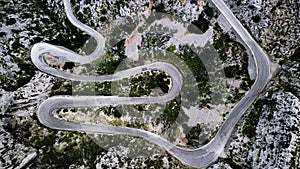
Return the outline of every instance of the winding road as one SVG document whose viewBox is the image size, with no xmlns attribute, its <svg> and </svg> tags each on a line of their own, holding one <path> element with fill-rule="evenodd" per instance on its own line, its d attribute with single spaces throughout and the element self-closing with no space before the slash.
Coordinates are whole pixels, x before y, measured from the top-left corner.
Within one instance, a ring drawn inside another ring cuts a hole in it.
<svg viewBox="0 0 300 169">
<path fill-rule="evenodd" d="M 37 68 L 46 73 L 62 78 L 77 81 L 89 81 L 94 82 L 115 81 L 147 71 L 158 70 L 163 71 L 170 75 L 172 84 L 170 90 L 166 95 L 155 97 L 129 97 L 107 96 L 57 96 L 49 98 L 40 105 L 38 111 L 38 118 L 41 123 L 46 126 L 53 129 L 85 132 L 89 133 L 110 134 L 123 134 L 140 137 L 153 143 L 158 145 L 163 148 L 183 163 L 190 166 L 198 168 L 204 167 L 215 161 L 223 151 L 226 144 L 235 125 L 263 89 L 270 78 L 270 65 L 268 57 L 261 48 L 232 13 L 222 0 L 211 0 L 221 13 L 233 27 L 234 29 L 250 50 L 254 57 L 256 65 L 257 78 L 251 89 L 247 93 L 235 106 L 227 117 L 216 135 L 208 144 L 196 149 L 187 149 L 175 146 L 167 140 L 153 133 L 143 130 L 133 128 L 113 126 L 89 124 L 84 124 L 73 122 L 62 121 L 56 118 L 52 115 L 52 111 L 57 108 L 74 107 L 104 106 L 122 104 L 145 104 L 162 103 L 167 102 L 175 98 L 181 90 L 182 84 L 182 76 L 179 70 L 171 64 L 163 62 L 157 62 L 121 71 L 111 75 L 97 76 L 88 76 L 73 74 L 50 67 L 46 62 L 44 56 L 51 56 L 63 62 L 74 62 L 84 64 L 89 63 L 97 59 L 104 52 L 105 38 L 96 31 L 76 19 L 72 12 L 70 0 L 63 0 L 64 5 L 67 16 L 71 23 L 94 38 L 97 42 L 97 46 L 93 53 L 86 56 L 82 56 L 61 46 L 57 46 L 46 43 L 39 43 L 34 45 L 31 50 L 31 59 Z"/>
</svg>

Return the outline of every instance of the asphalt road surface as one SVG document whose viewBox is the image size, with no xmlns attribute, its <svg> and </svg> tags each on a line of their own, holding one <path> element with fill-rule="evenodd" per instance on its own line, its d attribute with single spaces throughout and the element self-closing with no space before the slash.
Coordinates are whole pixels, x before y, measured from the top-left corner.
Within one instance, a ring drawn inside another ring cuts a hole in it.
<svg viewBox="0 0 300 169">
<path fill-rule="evenodd" d="M 170 75 L 172 84 L 170 91 L 165 96 L 151 97 L 129 97 L 107 96 L 57 96 L 49 98 L 40 105 L 38 111 L 38 119 L 44 125 L 52 129 L 104 134 L 123 134 L 140 137 L 153 143 L 158 145 L 163 148 L 183 163 L 190 166 L 198 168 L 204 167 L 215 161 L 223 151 L 233 129 L 236 124 L 266 85 L 270 77 L 270 65 L 268 57 L 247 31 L 241 24 L 222 0 L 211 0 L 216 7 L 232 26 L 237 33 L 252 53 L 255 58 L 257 78 L 251 89 L 247 93 L 235 106 L 227 117 L 216 135 L 208 144 L 196 149 L 187 149 L 175 146 L 167 140 L 153 133 L 143 130 L 125 127 L 89 124 L 84 124 L 73 122 L 62 121 L 56 118 L 52 115 L 52 111 L 57 108 L 74 107 L 104 106 L 122 104 L 143 104 L 164 103 L 173 99 L 179 94 L 182 86 L 182 76 L 179 70 L 171 64 L 163 62 L 157 62 L 121 71 L 111 75 L 97 76 L 88 76 L 72 74 L 49 66 L 45 61 L 44 56 L 51 56 L 63 62 L 75 62 L 83 64 L 89 63 L 95 60 L 104 52 L 105 38 L 99 33 L 76 19 L 72 12 L 69 0 L 63 0 L 68 19 L 69 19 L 73 25 L 84 31 L 97 40 L 97 46 L 93 53 L 86 56 L 82 56 L 66 48 L 45 43 L 39 43 L 34 45 L 31 50 L 31 58 L 36 67 L 42 71 L 57 77 L 78 81 L 88 81 L 95 82 L 114 81 L 129 77 L 142 72 L 156 70 L 163 71 Z"/>
</svg>

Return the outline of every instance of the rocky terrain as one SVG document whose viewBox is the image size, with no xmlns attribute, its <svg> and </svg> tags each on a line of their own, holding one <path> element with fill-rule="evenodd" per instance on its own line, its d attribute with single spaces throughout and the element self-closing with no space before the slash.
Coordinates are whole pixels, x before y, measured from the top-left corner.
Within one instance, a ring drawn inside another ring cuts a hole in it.
<svg viewBox="0 0 300 169">
<path fill-rule="evenodd" d="M 299 55 L 299 30 L 297 17 L 299 17 L 299 2 L 283 1 L 262 1 L 261 8 L 258 9 L 252 6 L 246 1 L 239 1 L 235 3 L 227 1 L 233 11 L 267 52 L 270 56 L 270 59 L 281 66 L 281 70 L 276 75 L 270 82 L 261 96 L 250 110 L 248 110 L 249 113 L 233 135 L 232 142 L 228 143 L 228 148 L 225 152 L 231 160 L 241 168 L 299 168 L 299 156 L 296 154 L 299 146 L 299 131 L 298 127 L 299 115 Z"/>
<path fill-rule="evenodd" d="M 188 168 L 156 146 L 140 139 L 123 136 L 118 138 L 109 136 L 89 136 L 83 133 L 50 130 L 39 124 L 36 114 L 38 105 L 49 96 L 56 95 L 65 95 L 87 91 L 77 91 L 76 85 L 69 81 L 52 77 L 38 71 L 31 62 L 29 52 L 32 45 L 41 41 L 63 46 L 81 53 L 86 51 L 79 49 L 85 44 L 89 37 L 72 26 L 66 19 L 61 2 L 56 0 L 31 1 L 27 2 L 2 0 L 0 8 L 0 118 L 0 168 L 156 168 Z M 299 111 L 300 84 L 299 75 L 299 39 L 300 35 L 299 24 L 299 1 L 262 1 L 259 8 L 252 6 L 250 0 L 240 0 L 236 1 L 226 1 L 234 13 L 252 34 L 270 56 L 271 60 L 281 66 L 281 70 L 275 75 L 259 98 L 249 110 L 246 116 L 241 119 L 225 149 L 225 156 L 207 168 L 300 168 Z M 249 88 L 253 82 L 251 72 L 251 61 L 248 57 L 246 49 L 239 43 L 235 34 L 222 19 L 214 8 L 204 1 L 154 1 L 142 0 L 136 1 L 110 0 L 96 1 L 77 0 L 72 3 L 79 19 L 105 35 L 116 25 L 112 20 L 120 22 L 127 18 L 126 22 L 130 22 L 130 18 L 148 10 L 171 14 L 197 27 L 188 26 L 189 32 L 201 34 L 212 28 L 213 36 L 210 43 L 216 50 L 220 57 L 227 83 L 222 101 L 228 110 L 238 101 Z M 100 110 L 111 120 L 107 122 L 112 125 L 122 125 L 150 130 L 157 133 L 167 130 L 166 135 L 176 144 L 189 147 L 196 147 L 207 142 L 217 129 L 213 130 L 198 121 L 192 122 L 194 126 L 182 125 L 173 129 L 168 125 L 176 122 L 176 117 L 172 116 L 175 111 L 182 112 L 178 107 L 186 104 L 175 99 L 168 104 L 166 111 L 156 120 L 157 124 L 153 125 L 137 118 L 120 117 L 119 107 L 108 107 Z M 190 48 L 163 45 L 168 36 L 151 34 L 143 36 L 140 50 L 153 45 L 172 53 L 181 56 L 187 65 L 198 61 L 190 58 L 194 53 L 185 52 Z M 142 84 L 138 82 L 139 76 L 135 77 L 138 83 L 130 83 L 132 89 L 137 89 L 128 94 L 132 96 L 143 94 L 147 95 L 164 93 L 167 87 L 162 84 L 156 84 L 160 89 L 153 93 L 153 80 L 162 76 L 167 82 L 167 77 L 155 72 L 153 76 L 142 76 L 148 78 L 149 83 Z M 124 55 L 122 46 L 124 41 L 117 44 L 112 40 L 115 45 L 112 49 L 113 57 L 109 56 L 110 66 L 117 64 Z M 187 100 L 198 108 L 210 109 L 217 106 L 212 104 L 211 99 L 204 96 L 199 96 L 201 102 Z M 112 94 L 106 87 L 112 84 L 96 84 L 92 93 L 101 95 Z M 141 107 L 137 106 L 133 108 L 122 108 L 137 113 L 145 109 L 150 111 L 154 107 Z M 199 83 L 198 87 L 199 93 L 208 92 L 205 83 Z M 132 24 L 123 24 L 125 30 L 132 30 L 137 26 L 132 20 Z M 109 67 L 97 70 L 99 74 L 112 73 Z M 76 71 L 73 64 L 61 67 L 67 71 Z M 183 114 L 179 123 L 188 122 L 189 115 Z M 223 112 L 217 116 L 221 122 L 228 112 Z M 61 110 L 61 114 L 73 114 L 74 110 Z M 110 146 L 104 147 L 99 146 L 99 140 Z M 141 152 L 135 152 L 134 146 L 140 147 Z M 130 36 L 131 31 L 124 31 L 125 36 Z M 200 76 L 195 79 L 200 82 L 204 76 Z M 187 99 L 196 98 L 191 93 Z M 121 143 L 112 144 L 110 140 Z M 145 151 L 142 147 L 150 148 Z M 147 152 L 143 157 L 142 152 Z M 210 92 L 215 90 L 210 88 Z"/>
</svg>

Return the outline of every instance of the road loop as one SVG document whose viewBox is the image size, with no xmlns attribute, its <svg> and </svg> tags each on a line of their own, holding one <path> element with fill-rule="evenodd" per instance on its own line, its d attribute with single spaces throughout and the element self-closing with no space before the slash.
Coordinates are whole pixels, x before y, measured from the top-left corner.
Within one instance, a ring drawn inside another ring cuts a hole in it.
<svg viewBox="0 0 300 169">
<path fill-rule="evenodd" d="M 58 77 L 75 81 L 98 82 L 115 81 L 130 77 L 134 75 L 148 71 L 158 70 L 167 73 L 171 78 L 171 88 L 166 95 L 155 97 L 129 97 L 107 96 L 55 96 L 47 99 L 38 107 L 38 118 L 41 123 L 46 126 L 53 129 L 84 132 L 88 133 L 107 134 L 124 134 L 139 137 L 158 145 L 163 148 L 183 163 L 190 166 L 200 168 L 206 166 L 215 161 L 222 152 L 226 144 L 235 125 L 249 107 L 254 101 L 258 93 L 263 90 L 270 77 L 270 66 L 267 56 L 246 30 L 234 16 L 222 0 L 212 0 L 213 4 L 219 9 L 251 51 L 255 60 L 257 70 L 257 78 L 253 86 L 244 97 L 236 105 L 229 114 L 216 135 L 208 144 L 196 149 L 187 149 L 176 146 L 160 136 L 148 131 L 133 128 L 125 127 L 90 124 L 63 121 L 56 118 L 52 115 L 52 111 L 59 108 L 72 107 L 88 107 L 92 106 L 123 105 L 165 103 L 175 98 L 181 91 L 183 80 L 181 73 L 174 65 L 164 62 L 157 62 L 117 72 L 111 75 L 95 76 L 90 76 L 74 74 L 53 68 L 47 64 L 44 58 L 49 55 L 62 62 L 74 62 L 82 64 L 90 63 L 98 59 L 104 51 L 105 43 L 105 39 L 101 34 L 77 20 L 72 11 L 70 0 L 63 0 L 65 11 L 69 20 L 75 26 L 88 34 L 96 40 L 97 45 L 94 51 L 89 55 L 83 56 L 63 47 L 53 45 L 46 43 L 39 43 L 34 45 L 31 50 L 31 57 L 32 61 L 37 68 L 44 72 L 52 75 Z"/>
</svg>

